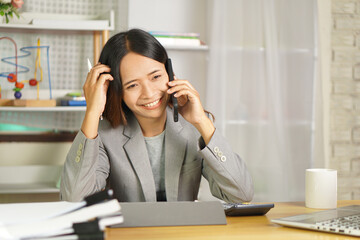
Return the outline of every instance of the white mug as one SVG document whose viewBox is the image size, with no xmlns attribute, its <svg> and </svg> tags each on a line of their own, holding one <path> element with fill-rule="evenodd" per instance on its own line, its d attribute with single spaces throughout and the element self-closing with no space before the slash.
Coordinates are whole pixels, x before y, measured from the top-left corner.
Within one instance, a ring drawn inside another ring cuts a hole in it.
<svg viewBox="0 0 360 240">
<path fill-rule="evenodd" d="M 305 206 L 309 208 L 327 209 L 336 208 L 337 206 L 337 171 L 332 169 L 323 169 L 317 168 L 319 169 L 306 169 L 306 173 L 305 180 L 306 178 L 305 190 L 306 188 L 305 197 Z"/>
</svg>

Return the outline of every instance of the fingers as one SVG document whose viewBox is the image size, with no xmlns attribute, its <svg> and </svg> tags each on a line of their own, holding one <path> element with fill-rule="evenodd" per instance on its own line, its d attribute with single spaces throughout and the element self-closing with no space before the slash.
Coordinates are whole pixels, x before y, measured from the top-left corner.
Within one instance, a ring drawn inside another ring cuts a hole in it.
<svg viewBox="0 0 360 240">
<path fill-rule="evenodd" d="M 99 63 L 92 68 L 88 74 L 87 78 L 83 87 L 84 94 L 87 99 L 95 97 L 96 99 L 97 97 L 95 96 L 100 96 L 101 94 L 99 95 L 100 92 L 105 92 L 106 94 L 106 91 L 109 85 L 109 82 L 113 80 L 113 76 L 109 73 L 111 69 L 107 66 Z"/>
<path fill-rule="evenodd" d="M 194 98 L 198 99 L 199 97 L 198 93 L 193 91 L 189 89 L 184 89 L 177 91 L 174 96 L 177 98 L 184 97 L 189 100 L 192 101 L 190 100 Z"/>
<path fill-rule="evenodd" d="M 113 75 L 107 74 L 101 74 L 96 83 L 96 84 L 101 85 L 106 84 L 104 83 L 109 83 L 108 80 L 110 81 L 114 80 L 112 76 Z"/>
<path fill-rule="evenodd" d="M 109 66 L 102 64 L 98 63 L 92 68 L 88 74 L 87 78 L 87 82 L 89 82 L 91 84 L 95 84 L 99 78 L 100 75 L 105 75 L 101 73 L 109 73 L 111 70 Z"/>
<path fill-rule="evenodd" d="M 168 94 L 176 93 L 174 95 L 178 100 L 178 102 L 179 106 L 183 106 L 189 102 L 193 103 L 194 104 L 198 102 L 200 102 L 200 98 L 199 93 L 195 90 L 189 88 L 186 84 L 182 84 L 171 88 L 167 90 Z"/>
<path fill-rule="evenodd" d="M 185 94 L 193 95 L 199 97 L 199 95 L 197 91 L 195 89 L 188 81 L 184 80 L 175 80 L 177 81 L 169 82 L 169 84 L 170 88 L 167 91 L 168 95 L 169 94 L 175 93 L 174 97 L 179 97 Z"/>
<path fill-rule="evenodd" d="M 172 87 L 179 85 L 185 85 L 189 87 L 190 89 L 195 90 L 196 90 L 190 83 L 190 82 L 186 80 L 182 80 L 178 79 L 174 76 L 174 81 L 169 82 L 168 84 L 171 88 Z"/>
<path fill-rule="evenodd" d="M 94 84 L 87 82 L 84 84 L 83 89 L 85 97 L 86 98 L 97 95 L 96 92 L 101 91 L 99 92 L 103 92 L 104 90 L 105 94 L 107 90 L 110 82 L 111 80 L 112 82 L 113 78 L 110 74 L 102 74 Z"/>
</svg>

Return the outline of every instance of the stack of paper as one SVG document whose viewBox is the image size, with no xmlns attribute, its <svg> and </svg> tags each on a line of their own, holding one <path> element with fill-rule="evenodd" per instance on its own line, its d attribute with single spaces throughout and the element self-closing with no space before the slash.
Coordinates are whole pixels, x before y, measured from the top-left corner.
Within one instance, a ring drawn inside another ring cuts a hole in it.
<svg viewBox="0 0 360 240">
<path fill-rule="evenodd" d="M 108 226 L 123 223 L 123 217 L 120 211 L 120 204 L 116 199 L 112 199 L 89 205 L 89 202 L 85 201 L 76 203 L 66 202 L 29 203 L 11 204 L 0 204 L 0 239 L 37 239 L 53 237 L 59 236 L 66 237 L 75 236 L 79 237 L 83 234 L 96 234 L 103 235 L 103 230 Z"/>
</svg>

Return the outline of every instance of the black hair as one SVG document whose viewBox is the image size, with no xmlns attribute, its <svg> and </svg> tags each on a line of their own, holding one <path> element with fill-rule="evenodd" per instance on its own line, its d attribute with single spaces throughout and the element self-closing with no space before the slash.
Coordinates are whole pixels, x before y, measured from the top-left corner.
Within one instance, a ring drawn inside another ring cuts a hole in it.
<svg viewBox="0 0 360 240">
<path fill-rule="evenodd" d="M 120 65 L 124 56 L 131 52 L 144 56 L 165 64 L 168 57 L 167 53 L 164 47 L 158 42 L 156 38 L 146 31 L 139 29 L 130 29 L 132 30 L 118 33 L 110 38 L 105 45 L 100 55 L 99 62 L 102 64 L 108 65 L 111 69 L 110 74 L 113 76 L 114 80 L 110 82 L 107 94 L 107 99 L 103 116 L 108 119 L 112 126 L 115 127 L 121 124 L 127 124 L 126 116 L 130 110 L 123 101 L 123 92 L 121 75 L 120 70 Z"/>
</svg>

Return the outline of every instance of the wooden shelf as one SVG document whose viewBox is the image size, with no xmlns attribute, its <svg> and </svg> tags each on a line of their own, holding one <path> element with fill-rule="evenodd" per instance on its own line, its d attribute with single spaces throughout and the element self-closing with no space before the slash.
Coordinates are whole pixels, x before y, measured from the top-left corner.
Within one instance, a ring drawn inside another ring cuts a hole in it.
<svg viewBox="0 0 360 240">
<path fill-rule="evenodd" d="M 114 30 L 114 11 L 112 10 L 102 15 L 96 16 L 77 15 L 59 14 L 50 14 L 27 12 L 21 13 L 20 19 L 15 18 L 11 19 L 10 23 L 6 24 L 0 24 L 0 29 L 24 29 L 47 30 L 65 30 L 88 31 L 93 31 Z"/>
<path fill-rule="evenodd" d="M 86 111 L 86 107 L 81 106 L 77 107 L 73 106 L 69 107 L 70 106 L 57 106 L 55 107 L 0 107 L 0 111 L 4 111 L 21 112 L 84 112 Z"/>
<path fill-rule="evenodd" d="M 15 194 L 24 193 L 59 193 L 59 189 L 57 188 L 56 187 L 54 183 L 32 183 L 28 184 L 0 184 L 0 194 L 12 194 L 17 193 Z"/>
</svg>

